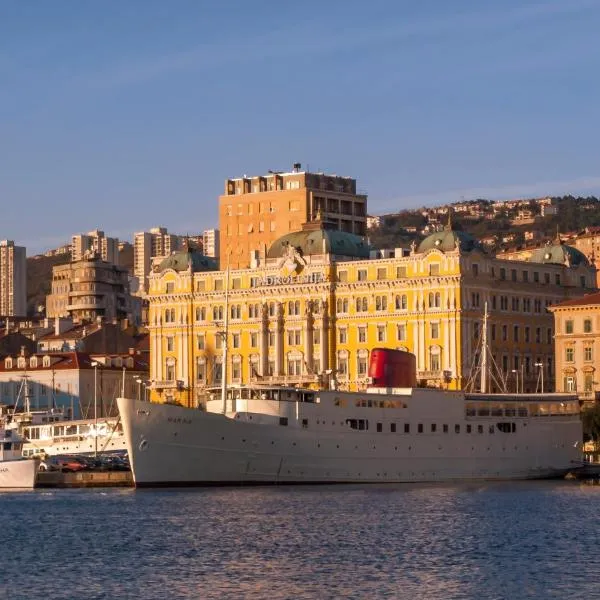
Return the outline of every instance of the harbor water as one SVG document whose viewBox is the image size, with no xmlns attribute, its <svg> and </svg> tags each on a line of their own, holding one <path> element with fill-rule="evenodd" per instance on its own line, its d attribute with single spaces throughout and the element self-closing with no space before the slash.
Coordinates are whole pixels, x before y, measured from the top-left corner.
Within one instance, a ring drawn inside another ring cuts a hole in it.
<svg viewBox="0 0 600 600">
<path fill-rule="evenodd" d="M 600 486 L 575 481 L 428 485 L 301 486 L 143 490 L 125 489 L 63 489 L 0 493 L 0 510 L 3 540 L 0 567 L 0 599 L 22 600 L 134 599 L 300 599 L 307 598 L 510 599 L 533 598 L 589 599 L 600 597 L 599 541 Z"/>
</svg>

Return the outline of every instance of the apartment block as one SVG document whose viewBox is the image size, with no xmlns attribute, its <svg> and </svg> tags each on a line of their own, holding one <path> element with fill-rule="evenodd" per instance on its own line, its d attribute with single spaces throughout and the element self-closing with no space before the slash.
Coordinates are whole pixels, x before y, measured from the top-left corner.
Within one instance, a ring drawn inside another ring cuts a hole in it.
<svg viewBox="0 0 600 600">
<path fill-rule="evenodd" d="M 5 316 L 25 316 L 27 311 L 26 290 L 26 247 L 15 246 L 14 241 L 8 240 L 0 241 L 0 315 Z"/>
<path fill-rule="evenodd" d="M 182 236 L 168 233 L 166 228 L 162 227 L 158 227 L 142 232 L 136 233 L 134 237 L 134 257 L 133 274 L 139 281 L 139 287 L 138 294 L 142 296 L 146 294 L 148 287 L 148 277 L 152 268 L 152 260 L 158 257 L 165 257 L 176 251 L 180 250 L 183 246 L 184 240 Z"/>
<path fill-rule="evenodd" d="M 357 193 L 356 179 L 323 173 L 314 173 L 302 169 L 301 163 L 295 163 L 291 172 L 269 171 L 266 175 L 228 179 L 225 183 L 225 192 L 219 199 L 220 261 L 222 269 L 228 264 L 233 268 L 246 268 L 250 266 L 253 251 L 265 252 L 273 241 L 288 233 L 300 230 L 304 223 L 321 219 L 326 226 L 348 233 L 364 236 L 366 232 L 367 210 L 367 195 Z"/>
<path fill-rule="evenodd" d="M 202 247 L 204 255 L 214 258 L 218 258 L 220 253 L 220 234 L 219 229 L 208 229 L 203 231 L 203 242 Z"/>
<path fill-rule="evenodd" d="M 119 241 L 115 238 L 106 237 L 104 232 L 100 230 L 96 230 L 83 234 L 79 234 L 72 236 L 71 254 L 71 261 L 78 261 L 96 254 L 104 261 L 117 265 L 119 264 Z"/>
<path fill-rule="evenodd" d="M 95 257 L 53 267 L 51 289 L 51 293 L 46 298 L 46 316 L 50 318 L 61 317 L 69 317 L 77 323 L 100 319 L 112 320 L 128 319 L 133 323 L 139 323 L 141 309 L 139 300 L 130 296 L 129 277 L 127 270 Z"/>
</svg>

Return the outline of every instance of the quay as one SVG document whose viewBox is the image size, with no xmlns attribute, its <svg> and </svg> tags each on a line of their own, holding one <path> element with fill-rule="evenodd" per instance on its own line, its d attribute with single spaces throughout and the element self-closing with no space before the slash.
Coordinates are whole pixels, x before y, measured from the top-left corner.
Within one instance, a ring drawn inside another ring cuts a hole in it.
<svg viewBox="0 0 600 600">
<path fill-rule="evenodd" d="M 39 472 L 37 477 L 36 488 L 79 488 L 102 487 L 133 487 L 133 477 L 131 471 L 83 471 L 71 473 L 65 473 L 58 471 L 50 471 L 48 472 Z"/>
</svg>

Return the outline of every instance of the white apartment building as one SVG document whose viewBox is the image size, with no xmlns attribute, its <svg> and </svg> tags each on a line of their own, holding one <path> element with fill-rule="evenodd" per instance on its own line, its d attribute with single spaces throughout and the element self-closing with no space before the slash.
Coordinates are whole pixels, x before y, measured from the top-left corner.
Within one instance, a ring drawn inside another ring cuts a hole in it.
<svg viewBox="0 0 600 600">
<path fill-rule="evenodd" d="M 0 241 L 0 315 L 5 316 L 26 316 L 27 311 L 26 290 L 26 248 L 17 246 L 10 240 Z"/>
<path fill-rule="evenodd" d="M 148 276 L 151 272 L 153 259 L 159 257 L 164 257 L 183 248 L 184 237 L 177 235 L 168 233 L 166 228 L 162 227 L 157 227 L 144 232 L 139 232 L 134 235 L 134 275 L 139 281 L 138 295 L 144 296 L 148 288 Z"/>
<path fill-rule="evenodd" d="M 220 248 L 220 236 L 219 229 L 208 229 L 203 231 L 202 238 L 202 250 L 204 255 L 214 258 L 219 258 Z"/>
<path fill-rule="evenodd" d="M 111 263 L 115 265 L 119 265 L 119 242 L 117 238 L 106 237 L 104 232 L 100 230 L 95 230 L 84 234 L 79 234 L 72 236 L 71 257 L 71 261 L 78 261 L 87 258 L 91 258 L 92 253 L 98 254 L 103 261 Z"/>
</svg>

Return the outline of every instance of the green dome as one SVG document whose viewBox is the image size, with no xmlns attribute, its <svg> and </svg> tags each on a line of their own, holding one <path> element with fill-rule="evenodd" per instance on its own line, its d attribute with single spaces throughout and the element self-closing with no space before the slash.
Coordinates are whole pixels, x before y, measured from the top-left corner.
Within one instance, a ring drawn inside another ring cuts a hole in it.
<svg viewBox="0 0 600 600">
<path fill-rule="evenodd" d="M 582 252 L 575 248 L 559 242 L 534 250 L 530 259 L 530 262 L 536 263 L 564 265 L 568 266 L 589 265 L 589 261 Z"/>
<path fill-rule="evenodd" d="M 290 246 L 304 256 L 312 255 L 331 254 L 356 258 L 370 258 L 370 247 L 364 239 L 357 235 L 337 230 L 321 229 L 303 230 L 286 234 L 272 243 L 267 253 L 267 258 L 281 258 L 288 255 Z"/>
<path fill-rule="evenodd" d="M 218 266 L 216 262 L 213 258 L 205 256 L 201 253 L 193 250 L 191 251 L 184 251 L 176 252 L 163 259 L 159 265 L 157 271 L 162 272 L 169 269 L 179 272 L 187 271 L 191 267 L 192 272 L 214 271 L 218 270 Z"/>
<path fill-rule="evenodd" d="M 447 252 L 459 249 L 464 252 L 469 252 L 476 248 L 482 249 L 480 243 L 468 233 L 447 228 L 443 230 L 429 235 L 418 245 L 417 253 L 424 253 L 432 249 L 436 248 L 443 252 Z"/>
</svg>

